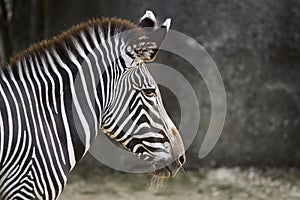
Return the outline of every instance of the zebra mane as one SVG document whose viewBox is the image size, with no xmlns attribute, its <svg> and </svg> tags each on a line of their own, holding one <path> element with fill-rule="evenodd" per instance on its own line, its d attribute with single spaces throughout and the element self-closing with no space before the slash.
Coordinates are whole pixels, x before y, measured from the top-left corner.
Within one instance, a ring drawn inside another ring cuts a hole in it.
<svg viewBox="0 0 300 200">
<path fill-rule="evenodd" d="M 91 28 L 95 30 L 96 33 L 99 33 L 98 28 L 101 28 L 101 30 L 104 34 L 105 40 L 108 36 L 108 28 L 110 28 L 111 37 L 114 34 L 119 33 L 123 31 L 140 28 L 139 26 L 127 20 L 118 18 L 96 18 L 79 24 L 74 26 L 58 35 L 51 37 L 53 38 L 43 40 L 33 45 L 10 58 L 9 63 L 0 63 L 0 69 L 5 69 L 8 65 L 13 69 L 17 62 L 23 59 L 25 59 L 36 54 L 43 55 L 47 51 L 51 51 L 52 48 L 55 48 L 57 52 L 62 54 L 66 53 L 66 46 L 71 49 L 75 47 L 72 42 L 72 37 L 76 39 L 80 44 L 81 40 L 79 35 L 84 32 L 87 37 L 88 41 L 91 41 L 90 35 L 88 34 Z M 100 38 L 99 34 L 96 34 L 97 39 L 100 44 Z"/>
</svg>

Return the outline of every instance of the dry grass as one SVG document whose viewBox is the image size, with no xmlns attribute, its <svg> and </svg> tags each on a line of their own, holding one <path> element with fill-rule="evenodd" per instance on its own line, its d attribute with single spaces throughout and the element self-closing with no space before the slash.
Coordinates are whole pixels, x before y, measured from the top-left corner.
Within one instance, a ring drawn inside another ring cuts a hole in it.
<svg viewBox="0 0 300 200">
<path fill-rule="evenodd" d="M 242 170 L 238 168 L 229 169 L 227 168 L 221 168 L 207 171 L 202 170 L 190 172 L 189 171 L 184 174 L 179 175 L 173 179 L 164 181 L 164 184 L 160 184 L 160 180 L 154 180 L 155 186 L 151 186 L 151 182 L 152 176 L 143 174 L 106 173 L 104 174 L 99 173 L 92 176 L 84 177 L 75 173 L 71 175 L 70 180 L 65 190 L 60 199 L 65 199 L 82 200 L 87 199 L 91 200 L 96 199 L 126 199 L 131 200 L 135 199 L 148 200 L 188 199 L 195 200 L 199 199 L 204 200 L 213 199 L 220 200 L 233 199 L 240 200 L 247 199 L 245 200 L 273 199 L 277 200 L 284 199 L 292 200 L 300 199 L 300 171 L 292 169 L 287 170 L 277 169 L 260 170 L 253 168 Z"/>
</svg>

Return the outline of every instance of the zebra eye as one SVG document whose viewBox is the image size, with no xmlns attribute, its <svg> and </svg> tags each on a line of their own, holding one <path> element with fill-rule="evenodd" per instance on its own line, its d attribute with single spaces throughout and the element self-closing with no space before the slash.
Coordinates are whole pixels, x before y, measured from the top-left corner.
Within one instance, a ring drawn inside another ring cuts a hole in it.
<svg viewBox="0 0 300 200">
<path fill-rule="evenodd" d="M 156 95 L 155 88 L 150 88 L 152 89 L 143 89 L 143 93 L 147 96 L 150 97 L 152 97 Z"/>
</svg>

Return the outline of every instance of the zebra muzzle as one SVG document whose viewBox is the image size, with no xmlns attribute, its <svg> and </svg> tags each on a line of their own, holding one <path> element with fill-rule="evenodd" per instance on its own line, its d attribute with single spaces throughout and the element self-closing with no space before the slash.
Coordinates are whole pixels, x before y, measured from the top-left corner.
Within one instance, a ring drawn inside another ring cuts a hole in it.
<svg viewBox="0 0 300 200">
<path fill-rule="evenodd" d="M 154 175 L 157 176 L 166 178 L 170 178 L 176 176 L 176 175 L 180 170 L 184 164 L 185 162 L 185 155 L 183 154 L 176 159 L 168 164 L 169 163 L 163 160 L 156 162 L 154 165 L 155 170 L 153 172 Z"/>
</svg>

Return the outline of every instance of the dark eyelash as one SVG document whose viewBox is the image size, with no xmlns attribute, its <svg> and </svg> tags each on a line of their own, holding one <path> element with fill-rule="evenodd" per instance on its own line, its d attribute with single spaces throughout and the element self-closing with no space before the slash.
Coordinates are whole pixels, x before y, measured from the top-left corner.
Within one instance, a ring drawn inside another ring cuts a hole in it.
<svg viewBox="0 0 300 200">
<path fill-rule="evenodd" d="M 148 96 L 152 96 L 156 95 L 155 89 L 154 88 L 152 89 L 143 89 L 143 93 Z"/>
</svg>

